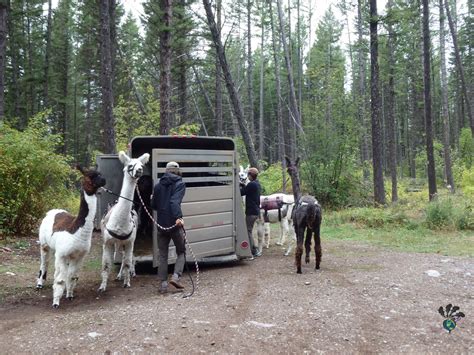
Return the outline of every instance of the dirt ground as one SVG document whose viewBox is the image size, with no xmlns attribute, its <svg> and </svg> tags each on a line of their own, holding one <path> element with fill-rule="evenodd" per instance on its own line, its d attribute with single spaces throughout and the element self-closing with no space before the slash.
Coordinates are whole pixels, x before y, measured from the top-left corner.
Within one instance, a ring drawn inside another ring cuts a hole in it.
<svg viewBox="0 0 474 355">
<path fill-rule="evenodd" d="M 111 282 L 106 294 L 98 296 L 100 252 L 99 238 L 96 234 L 92 251 L 80 275 L 75 301 L 62 300 L 58 311 L 51 308 L 52 299 L 51 278 L 43 291 L 35 291 L 34 286 L 39 264 L 37 246 L 32 239 L 20 249 L 0 249 L 0 281 L 2 285 L 0 304 L 0 353 L 5 354 L 34 353 L 251 353 L 424 353 L 431 352 L 474 353 L 474 259 L 438 255 L 395 252 L 363 244 L 350 242 L 323 242 L 323 260 L 321 270 L 314 271 L 314 254 L 310 264 L 303 267 L 303 275 L 296 275 L 292 257 L 284 257 L 282 247 L 272 246 L 257 260 L 218 265 L 200 265 L 200 285 L 192 297 L 184 299 L 179 292 L 159 296 L 154 269 L 141 267 L 130 289 L 123 289 L 119 282 Z M 459 306 L 466 316 L 449 335 L 442 327 L 443 318 L 437 309 L 449 303 Z M 185 284 L 188 292 L 192 286 L 186 274 Z M 429 270 L 437 270 L 439 277 L 432 276 Z"/>
</svg>

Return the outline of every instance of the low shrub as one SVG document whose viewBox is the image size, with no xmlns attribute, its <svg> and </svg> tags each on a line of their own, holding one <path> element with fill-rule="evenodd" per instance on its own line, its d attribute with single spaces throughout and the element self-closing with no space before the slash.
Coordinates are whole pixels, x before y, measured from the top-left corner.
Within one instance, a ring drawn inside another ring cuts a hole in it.
<svg viewBox="0 0 474 355">
<path fill-rule="evenodd" d="M 71 197 L 71 190 L 66 186 L 72 186 L 72 180 L 73 174 L 66 157 L 56 153 L 61 141 L 60 137 L 51 133 L 44 122 L 48 113 L 44 112 L 32 118 L 26 130 L 21 132 L 4 124 L 0 128 L 0 188 L 0 235 L 28 234 L 36 225 L 38 220 L 43 217 L 45 212 L 54 207 L 66 208 L 77 204 Z"/>
</svg>

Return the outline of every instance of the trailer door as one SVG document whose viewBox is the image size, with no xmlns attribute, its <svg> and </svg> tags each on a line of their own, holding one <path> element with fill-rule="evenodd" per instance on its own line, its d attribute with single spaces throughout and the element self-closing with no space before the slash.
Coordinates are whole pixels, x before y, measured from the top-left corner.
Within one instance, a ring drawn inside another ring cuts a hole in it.
<svg viewBox="0 0 474 355">
<path fill-rule="evenodd" d="M 164 173 L 167 161 L 178 161 L 183 176 L 183 180 L 186 184 L 186 192 L 183 200 L 182 207 L 188 240 L 197 259 L 201 259 L 205 257 L 235 253 L 235 226 L 234 203 L 235 199 L 234 172 L 235 153 L 231 150 L 170 149 L 152 149 L 152 174 L 155 185 Z M 155 227 L 153 249 L 153 258 L 154 266 L 158 266 L 158 252 L 156 240 L 157 232 Z M 169 262 L 174 264 L 176 257 L 175 246 L 171 246 L 169 254 Z"/>
</svg>

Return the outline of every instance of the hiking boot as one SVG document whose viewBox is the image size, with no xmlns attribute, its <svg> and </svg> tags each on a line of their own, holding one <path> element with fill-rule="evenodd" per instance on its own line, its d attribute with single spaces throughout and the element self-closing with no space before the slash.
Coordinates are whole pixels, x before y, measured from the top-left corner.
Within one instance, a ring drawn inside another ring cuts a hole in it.
<svg viewBox="0 0 474 355">
<path fill-rule="evenodd" d="M 179 279 L 180 278 L 173 275 L 169 282 L 172 285 L 177 289 L 181 290 L 185 288 L 184 287 L 180 282 Z"/>
<path fill-rule="evenodd" d="M 254 257 L 258 257 L 262 256 L 262 252 L 261 251 L 257 251 L 254 255 Z"/>
</svg>

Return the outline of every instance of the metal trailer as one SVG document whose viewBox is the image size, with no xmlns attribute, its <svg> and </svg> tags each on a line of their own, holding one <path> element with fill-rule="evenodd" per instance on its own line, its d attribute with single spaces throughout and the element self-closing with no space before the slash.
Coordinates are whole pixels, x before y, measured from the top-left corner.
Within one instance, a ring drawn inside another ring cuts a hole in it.
<svg viewBox="0 0 474 355">
<path fill-rule="evenodd" d="M 140 136 L 132 139 L 129 148 L 129 154 L 135 158 L 145 153 L 149 153 L 151 158 L 144 173 L 152 176 L 154 186 L 165 171 L 166 162 L 177 161 L 183 174 L 183 180 L 186 184 L 186 191 L 182 205 L 187 237 L 197 261 L 233 261 L 253 256 L 250 249 L 242 201 L 239 190 L 238 167 L 236 145 L 231 138 L 183 136 Z M 97 155 L 97 167 L 107 181 L 106 188 L 119 195 L 123 177 L 123 166 L 118 159 L 118 154 Z M 152 261 L 154 267 L 158 267 L 157 227 L 154 226 L 152 235 L 137 235 L 134 250 L 134 257 L 137 262 Z M 103 192 L 98 197 L 98 211 L 94 227 L 100 230 L 100 220 L 106 212 L 109 204 L 116 200 L 116 196 Z M 176 259 L 175 247 L 171 241 L 169 253 L 169 264 L 175 263 Z M 189 248 L 186 253 L 190 261 Z M 156 212 L 152 211 L 155 218 Z"/>
</svg>

